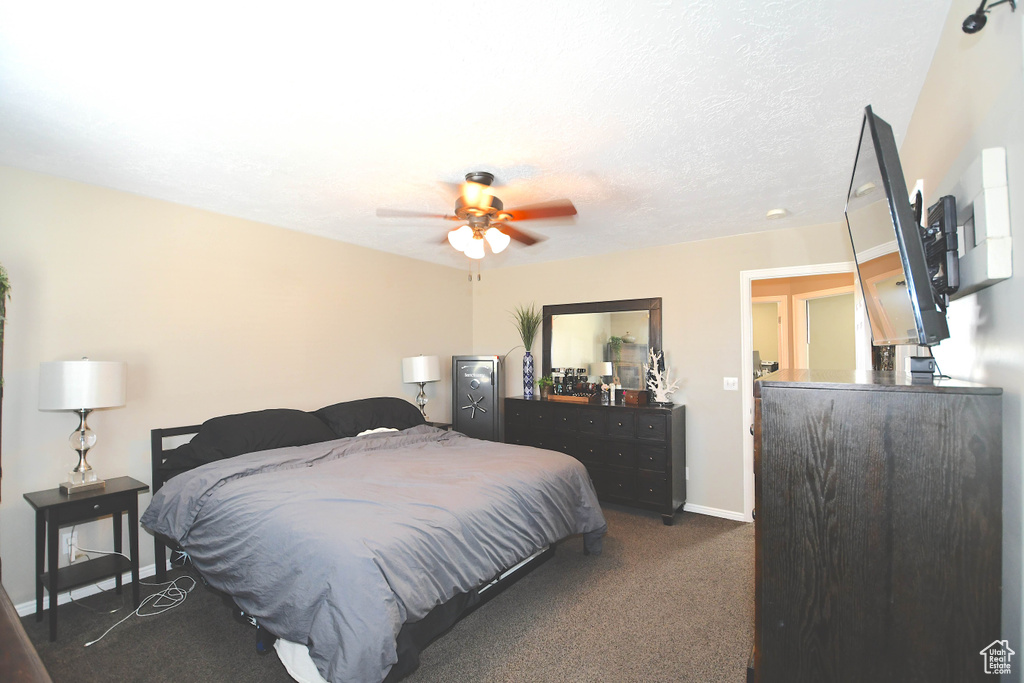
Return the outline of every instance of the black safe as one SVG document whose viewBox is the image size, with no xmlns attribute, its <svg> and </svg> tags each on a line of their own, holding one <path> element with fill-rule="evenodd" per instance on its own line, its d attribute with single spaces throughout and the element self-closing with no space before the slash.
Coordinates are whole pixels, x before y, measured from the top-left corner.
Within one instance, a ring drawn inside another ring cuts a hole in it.
<svg viewBox="0 0 1024 683">
<path fill-rule="evenodd" d="M 453 393 L 452 414 L 452 429 L 470 437 L 500 442 L 503 441 L 503 427 L 502 410 L 503 398 L 501 386 L 502 364 L 499 356 L 452 356 L 452 389 Z"/>
</svg>

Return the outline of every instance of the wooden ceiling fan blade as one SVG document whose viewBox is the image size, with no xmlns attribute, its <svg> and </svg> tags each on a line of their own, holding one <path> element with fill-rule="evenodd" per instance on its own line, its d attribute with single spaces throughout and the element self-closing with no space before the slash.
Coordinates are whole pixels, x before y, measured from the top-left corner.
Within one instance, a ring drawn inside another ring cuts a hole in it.
<svg viewBox="0 0 1024 683">
<path fill-rule="evenodd" d="M 575 207 L 571 201 L 566 199 L 558 200 L 510 209 L 504 211 L 512 217 L 508 220 L 526 220 L 565 217 L 576 215 L 577 211 Z"/>
<path fill-rule="evenodd" d="M 458 220 L 457 216 L 445 214 L 435 214 L 423 212 L 402 210 L 394 209 L 378 208 L 376 212 L 377 217 L 388 218 L 434 218 L 450 220 Z"/>
<path fill-rule="evenodd" d="M 525 245 L 527 247 L 540 242 L 547 238 L 536 236 L 511 226 L 506 223 L 496 222 L 491 224 L 512 239 Z"/>
</svg>

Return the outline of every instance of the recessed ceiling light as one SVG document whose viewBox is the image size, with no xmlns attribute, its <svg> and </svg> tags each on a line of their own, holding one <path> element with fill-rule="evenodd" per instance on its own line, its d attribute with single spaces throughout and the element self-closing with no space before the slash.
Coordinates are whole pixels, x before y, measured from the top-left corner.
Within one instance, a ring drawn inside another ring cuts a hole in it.
<svg viewBox="0 0 1024 683">
<path fill-rule="evenodd" d="M 788 211 L 782 208 L 778 208 L 767 211 L 766 215 L 766 219 L 771 220 L 777 220 L 783 218 L 788 215 Z"/>
<path fill-rule="evenodd" d="M 854 190 L 854 196 L 858 198 L 869 194 L 876 189 L 876 185 L 872 182 L 868 181 Z"/>
</svg>

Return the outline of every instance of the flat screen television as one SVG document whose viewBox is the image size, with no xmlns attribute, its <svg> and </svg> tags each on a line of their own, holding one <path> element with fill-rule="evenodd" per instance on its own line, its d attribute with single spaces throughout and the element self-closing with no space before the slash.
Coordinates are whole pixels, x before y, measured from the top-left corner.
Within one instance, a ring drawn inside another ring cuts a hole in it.
<svg viewBox="0 0 1024 683">
<path fill-rule="evenodd" d="M 908 345 L 933 346 L 949 336 L 945 312 L 949 296 L 958 286 L 958 265 L 956 249 L 956 211 L 954 197 L 944 197 L 929 209 L 927 225 L 921 226 L 922 205 L 913 206 L 909 198 L 892 129 L 886 122 L 874 114 L 869 105 L 866 109 L 846 207 L 846 218 L 874 345 Z"/>
</svg>

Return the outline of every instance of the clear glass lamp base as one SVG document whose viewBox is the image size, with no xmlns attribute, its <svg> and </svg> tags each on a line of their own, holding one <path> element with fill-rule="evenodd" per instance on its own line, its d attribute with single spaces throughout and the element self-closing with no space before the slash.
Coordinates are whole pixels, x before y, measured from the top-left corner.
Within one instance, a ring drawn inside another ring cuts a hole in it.
<svg viewBox="0 0 1024 683">
<path fill-rule="evenodd" d="M 68 473 L 67 479 L 59 484 L 61 492 L 67 495 L 105 488 L 105 481 L 98 478 L 93 469 L 82 471 L 74 470 Z"/>
</svg>

